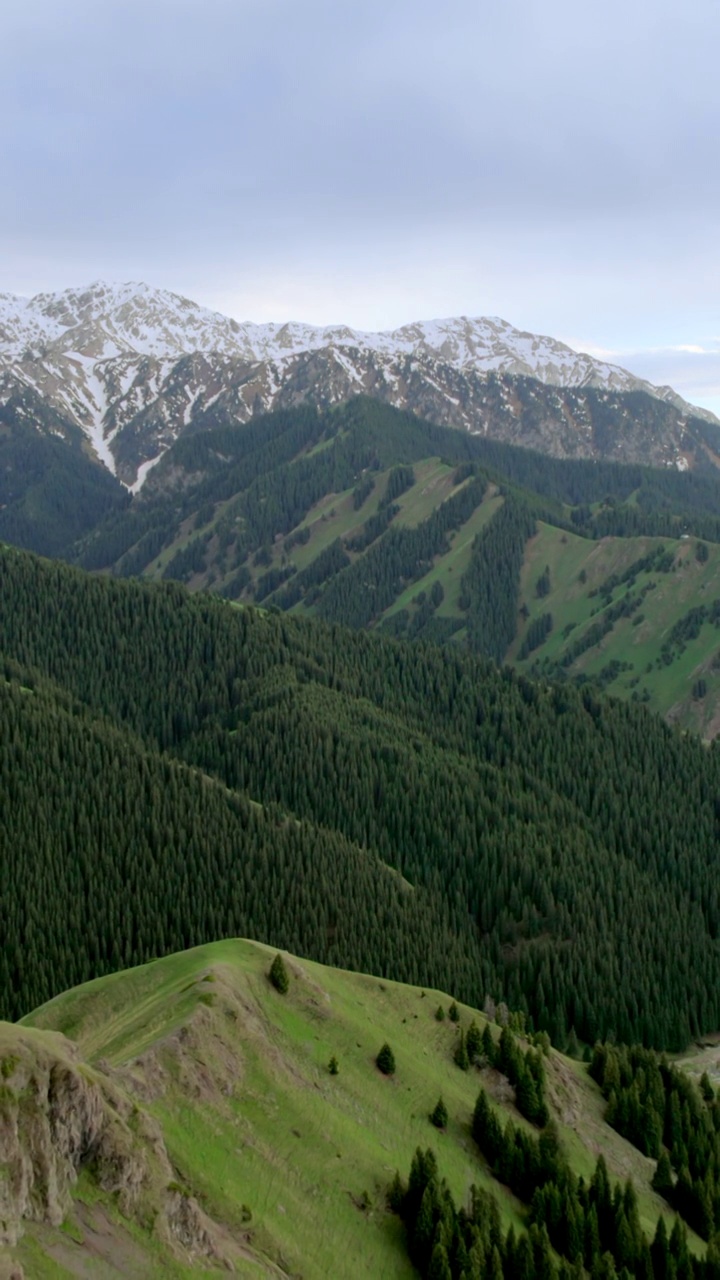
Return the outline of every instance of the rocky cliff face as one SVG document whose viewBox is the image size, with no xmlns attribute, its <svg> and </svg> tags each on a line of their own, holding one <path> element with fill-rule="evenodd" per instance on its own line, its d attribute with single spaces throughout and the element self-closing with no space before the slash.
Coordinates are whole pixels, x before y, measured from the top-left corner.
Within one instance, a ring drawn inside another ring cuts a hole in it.
<svg viewBox="0 0 720 1280">
<path fill-rule="evenodd" d="M 220 1241 L 217 1227 L 205 1216 L 196 1200 L 176 1183 L 159 1124 L 106 1072 L 83 1064 L 75 1047 L 64 1036 L 0 1024 L 0 1231 L 0 1245 L 15 1245 L 29 1222 L 60 1226 L 71 1210 L 74 1188 L 80 1175 L 86 1171 L 100 1190 L 113 1197 L 122 1215 L 151 1230 L 181 1257 L 201 1257 L 228 1267 L 232 1261 Z"/>
</svg>

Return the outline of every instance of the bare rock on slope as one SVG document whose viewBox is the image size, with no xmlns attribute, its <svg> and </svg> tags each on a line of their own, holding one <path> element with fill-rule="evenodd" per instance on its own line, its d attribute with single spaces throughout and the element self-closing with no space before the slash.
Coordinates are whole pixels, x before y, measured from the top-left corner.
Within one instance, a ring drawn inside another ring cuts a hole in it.
<svg viewBox="0 0 720 1280">
<path fill-rule="evenodd" d="M 152 1229 L 182 1256 L 202 1257 L 232 1270 L 232 1261 L 215 1225 L 202 1211 L 192 1197 L 178 1190 L 159 1125 L 108 1078 L 80 1062 L 75 1047 L 60 1034 L 36 1032 L 0 1023 L 0 1244 L 16 1245 L 26 1220 L 59 1226 L 71 1210 L 73 1188 L 81 1171 L 87 1169 L 101 1190 L 116 1197 L 121 1213 Z"/>
</svg>

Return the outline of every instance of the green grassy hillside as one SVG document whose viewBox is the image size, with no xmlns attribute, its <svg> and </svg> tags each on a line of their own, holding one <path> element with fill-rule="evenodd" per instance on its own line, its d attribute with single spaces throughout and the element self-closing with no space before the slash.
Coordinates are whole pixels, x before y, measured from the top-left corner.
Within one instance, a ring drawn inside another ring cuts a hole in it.
<svg viewBox="0 0 720 1280">
<path fill-rule="evenodd" d="M 606 538 L 594 543 L 541 522 L 536 535 L 527 544 L 520 585 L 521 616 L 518 636 L 508 652 L 508 661 L 535 675 L 590 680 L 617 695 L 641 701 L 665 717 L 708 738 L 715 737 L 720 727 L 720 614 L 713 613 L 714 602 L 720 599 L 720 547 L 693 539 Z M 523 655 L 523 644 L 534 622 L 550 613 L 553 628 L 530 654 Z"/>
<path fill-rule="evenodd" d="M 22 1079 L 23 1063 L 46 1055 L 102 1091 L 116 1128 L 125 1132 L 125 1144 L 152 1148 L 148 1174 L 135 1201 L 101 1187 L 108 1174 L 93 1155 L 79 1156 L 79 1176 L 61 1223 L 25 1221 L 25 1234 L 5 1258 L 16 1257 L 33 1278 L 191 1277 L 230 1261 L 238 1275 L 369 1278 L 412 1276 L 400 1222 L 386 1207 L 386 1189 L 397 1168 L 405 1175 L 416 1147 L 432 1146 L 457 1202 L 465 1202 L 471 1183 L 491 1189 L 499 1200 L 504 1226 L 523 1227 L 527 1209 L 493 1178 L 470 1136 L 471 1113 L 482 1084 L 501 1113 L 530 1128 L 513 1106 L 513 1090 L 495 1070 L 460 1070 L 452 1060 L 460 1029 L 485 1025 L 484 1015 L 461 1004 L 459 1024 L 435 1019 L 437 1007 L 450 1008 L 450 996 L 285 957 L 291 985 L 285 997 L 276 992 L 266 978 L 274 952 L 256 943 L 226 940 L 68 991 L 14 1026 L 0 1023 L 5 1106 Z M 613 1180 L 632 1179 L 637 1189 L 642 1227 L 652 1237 L 658 1215 L 668 1209 L 648 1186 L 654 1165 L 602 1122 L 603 1099 L 584 1066 L 552 1051 L 546 1063 L 548 1103 L 573 1169 L 588 1178 L 602 1150 Z M 168 1206 L 180 1197 L 196 1206 L 206 1235 L 180 1230 Z M 373 1061 L 384 1040 L 391 1044 L 398 1065 L 394 1077 L 383 1077 Z M 449 1124 L 441 1134 L 427 1117 L 441 1093 L 448 1107 Z M 33 1204 L 36 1216 L 44 1217 L 40 1184 Z M 332 1055 L 339 1063 L 337 1076 L 327 1070 Z"/>
</svg>

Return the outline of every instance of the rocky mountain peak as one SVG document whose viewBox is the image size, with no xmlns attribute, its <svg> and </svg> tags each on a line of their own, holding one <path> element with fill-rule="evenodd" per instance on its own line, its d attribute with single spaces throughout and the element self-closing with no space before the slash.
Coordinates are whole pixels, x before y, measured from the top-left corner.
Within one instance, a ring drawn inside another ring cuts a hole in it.
<svg viewBox="0 0 720 1280">
<path fill-rule="evenodd" d="M 485 386 L 491 376 L 531 378 L 548 388 L 596 388 L 610 392 L 641 391 L 673 405 L 677 412 L 679 437 L 660 449 L 657 457 L 671 465 L 680 458 L 682 424 L 690 415 L 714 422 L 713 416 L 687 405 L 670 388 L 656 388 L 620 368 L 597 360 L 551 338 L 518 330 L 501 317 L 462 317 L 413 322 L 392 330 L 367 333 L 342 324 L 318 327 L 294 321 L 267 324 L 243 323 L 209 310 L 184 297 L 137 281 L 117 284 L 98 281 L 83 288 L 39 294 L 29 299 L 0 294 L 0 404 L 26 390 L 41 395 L 51 407 L 85 432 L 96 457 L 135 489 L 152 464 L 183 431 L 196 427 L 211 406 L 220 404 L 227 420 L 238 421 L 308 397 L 328 406 L 361 392 L 460 428 L 492 434 L 499 428 L 486 410 Z M 577 448 L 582 456 L 587 446 L 578 435 Z M 510 405 L 514 398 L 506 385 L 503 395 Z"/>
</svg>

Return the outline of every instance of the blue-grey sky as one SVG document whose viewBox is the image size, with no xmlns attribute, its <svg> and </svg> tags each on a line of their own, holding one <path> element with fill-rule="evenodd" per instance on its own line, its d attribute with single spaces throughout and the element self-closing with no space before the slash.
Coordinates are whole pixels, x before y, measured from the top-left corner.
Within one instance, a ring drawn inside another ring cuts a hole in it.
<svg viewBox="0 0 720 1280">
<path fill-rule="evenodd" d="M 619 362 L 720 412 L 720 87 L 716 67 L 720 22 L 719 0 L 605 0 L 600 6 L 567 0 L 230 0 L 4 0 L 0 10 L 0 174 L 0 290 L 25 294 L 103 279 L 144 279 L 246 320 L 295 319 L 384 329 L 414 319 L 461 314 L 502 316 L 519 327 L 550 334 Z"/>
</svg>

